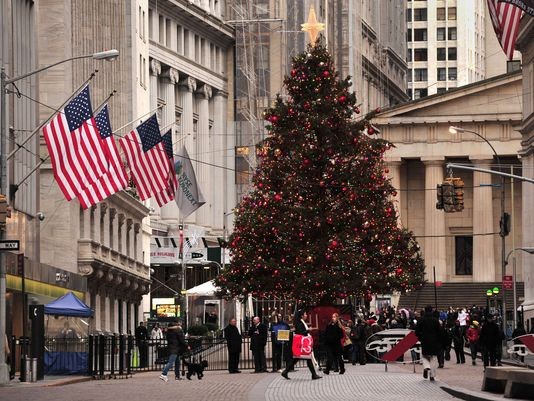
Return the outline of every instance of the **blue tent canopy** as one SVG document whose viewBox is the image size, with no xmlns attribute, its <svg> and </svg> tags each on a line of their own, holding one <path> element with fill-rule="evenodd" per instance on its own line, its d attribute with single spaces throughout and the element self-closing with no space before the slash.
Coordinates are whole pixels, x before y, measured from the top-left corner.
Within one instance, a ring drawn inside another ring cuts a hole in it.
<svg viewBox="0 0 534 401">
<path fill-rule="evenodd" d="M 92 310 L 82 301 L 78 298 L 71 292 L 70 292 L 44 306 L 44 313 L 50 315 L 72 316 L 77 317 L 88 317 L 92 316 Z"/>
</svg>

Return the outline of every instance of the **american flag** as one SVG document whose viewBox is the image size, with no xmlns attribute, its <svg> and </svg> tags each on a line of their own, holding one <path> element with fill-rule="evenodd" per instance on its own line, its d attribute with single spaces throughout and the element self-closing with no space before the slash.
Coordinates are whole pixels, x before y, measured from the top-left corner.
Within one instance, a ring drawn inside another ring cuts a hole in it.
<svg viewBox="0 0 534 401">
<path fill-rule="evenodd" d="M 130 173 L 136 187 L 141 200 L 145 200 L 167 189 L 169 185 L 169 179 L 170 171 L 168 167 L 168 158 L 162 142 L 162 137 L 159 131 L 156 115 L 155 114 L 124 137 L 119 140 L 120 144 L 126 155 L 127 161 L 130 167 Z"/>
<path fill-rule="evenodd" d="M 518 34 L 522 10 L 514 5 L 496 0 L 487 0 L 489 12 L 494 30 L 502 48 L 509 60 L 512 60 L 516 41 Z"/>
<path fill-rule="evenodd" d="M 162 138 L 163 143 L 167 157 L 169 166 L 168 167 L 170 172 L 169 183 L 168 187 L 163 191 L 155 194 L 155 198 L 157 202 L 160 207 L 170 202 L 175 199 L 175 194 L 178 184 L 177 177 L 174 168 L 173 143 L 172 145 L 172 130 L 169 130 Z"/>
<path fill-rule="evenodd" d="M 55 178 L 66 199 L 69 201 L 78 196 L 85 189 L 96 182 L 108 169 L 108 163 L 106 149 L 100 137 L 92 112 L 89 89 L 87 85 L 79 94 L 68 103 L 66 107 L 55 116 L 43 129 L 43 133 L 51 160 Z"/>
<path fill-rule="evenodd" d="M 115 193 L 120 191 L 128 186 L 128 179 L 126 171 L 122 162 L 113 136 L 109 118 L 108 106 L 106 104 L 99 113 L 95 116 L 95 121 L 106 152 L 109 160 L 109 167 L 105 174 L 95 183 L 85 189 L 82 193 L 77 196 L 83 209 L 87 209 L 88 207 L 97 203 L 105 199 Z"/>
</svg>

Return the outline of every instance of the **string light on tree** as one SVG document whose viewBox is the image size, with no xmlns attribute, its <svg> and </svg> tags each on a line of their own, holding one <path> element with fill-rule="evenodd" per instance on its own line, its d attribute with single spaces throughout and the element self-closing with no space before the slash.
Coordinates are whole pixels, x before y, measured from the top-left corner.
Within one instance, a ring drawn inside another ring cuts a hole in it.
<svg viewBox="0 0 534 401">
<path fill-rule="evenodd" d="M 332 60 L 320 39 L 294 58 L 292 67 L 284 82 L 288 97 L 284 99 L 278 96 L 273 106 L 264 113 L 269 135 L 257 148 L 259 163 L 253 178 L 253 188 L 236 209 L 235 228 L 230 240 L 232 265 L 215 280 L 228 296 L 285 297 L 309 304 L 328 304 L 339 298 L 355 295 L 369 299 L 373 294 L 411 291 L 424 283 L 424 264 L 419 247 L 411 232 L 399 227 L 392 200 L 396 194 L 385 172 L 383 156 L 393 145 L 377 136 L 379 132 L 369 121 L 376 111 L 359 120 L 354 117 L 357 106 L 355 93 L 348 91 L 351 85 L 349 78 L 339 79 Z"/>
</svg>

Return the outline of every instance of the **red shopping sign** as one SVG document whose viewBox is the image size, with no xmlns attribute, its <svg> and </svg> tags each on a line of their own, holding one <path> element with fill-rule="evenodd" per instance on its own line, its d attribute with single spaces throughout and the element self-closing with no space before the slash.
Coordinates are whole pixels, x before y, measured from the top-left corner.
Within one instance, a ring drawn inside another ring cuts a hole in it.
<svg viewBox="0 0 534 401">
<path fill-rule="evenodd" d="M 292 351 L 294 358 L 307 359 L 311 359 L 313 350 L 313 339 L 311 335 L 304 336 L 302 335 L 296 334 L 293 336 Z"/>
</svg>

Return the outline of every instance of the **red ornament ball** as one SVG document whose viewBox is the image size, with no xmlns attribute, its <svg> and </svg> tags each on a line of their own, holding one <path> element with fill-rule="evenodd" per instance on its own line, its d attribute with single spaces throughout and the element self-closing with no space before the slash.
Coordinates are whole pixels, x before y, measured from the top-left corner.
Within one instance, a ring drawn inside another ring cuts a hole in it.
<svg viewBox="0 0 534 401">
<path fill-rule="evenodd" d="M 345 103 L 346 99 L 347 100 L 346 96 L 342 95 L 338 97 L 338 102 L 341 103 Z"/>
<path fill-rule="evenodd" d="M 280 194 L 276 194 L 274 197 L 274 198 L 276 201 L 280 201 L 282 200 L 282 196 Z"/>
<path fill-rule="evenodd" d="M 360 114 L 360 112 L 361 112 L 359 107 L 355 107 L 354 110 L 354 111 L 356 114 Z"/>
<path fill-rule="evenodd" d="M 278 121 L 278 117 L 276 116 L 272 116 L 271 118 L 271 122 L 276 123 Z"/>
<path fill-rule="evenodd" d="M 371 126 L 369 126 L 367 131 L 369 135 L 373 135 L 375 132 L 374 128 Z"/>
<path fill-rule="evenodd" d="M 291 69 L 291 76 L 294 77 L 297 75 L 297 70 L 293 69 L 292 71 Z"/>
<path fill-rule="evenodd" d="M 322 75 L 324 76 L 322 77 L 329 77 L 330 74 L 328 70 L 324 70 Z"/>
<path fill-rule="evenodd" d="M 379 107 L 378 106 L 375 110 L 376 113 L 380 113 L 381 112 L 381 108 Z"/>
</svg>

